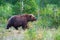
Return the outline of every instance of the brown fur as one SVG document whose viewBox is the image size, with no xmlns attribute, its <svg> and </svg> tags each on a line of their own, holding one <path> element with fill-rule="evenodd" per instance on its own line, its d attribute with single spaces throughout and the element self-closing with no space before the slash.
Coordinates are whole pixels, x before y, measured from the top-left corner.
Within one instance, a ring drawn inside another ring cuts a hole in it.
<svg viewBox="0 0 60 40">
<path fill-rule="evenodd" d="M 23 15 L 16 15 L 12 17 L 8 20 L 7 29 L 9 29 L 12 25 L 17 31 L 18 29 L 18 27 L 22 26 L 22 30 L 23 28 L 24 30 L 29 27 L 27 25 L 27 24 L 29 21 L 33 21 L 31 22 L 36 21 L 36 19 L 33 15 L 29 14 L 25 14 Z"/>
</svg>

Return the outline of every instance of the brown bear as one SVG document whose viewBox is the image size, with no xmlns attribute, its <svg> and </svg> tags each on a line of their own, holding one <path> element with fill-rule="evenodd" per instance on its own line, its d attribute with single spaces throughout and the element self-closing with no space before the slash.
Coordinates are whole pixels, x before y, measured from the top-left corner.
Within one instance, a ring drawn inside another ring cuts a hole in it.
<svg viewBox="0 0 60 40">
<path fill-rule="evenodd" d="M 22 28 L 24 31 L 27 27 L 28 29 L 27 23 L 31 21 L 34 22 L 32 21 L 36 21 L 35 15 L 34 17 L 32 14 L 24 14 L 22 15 L 17 15 L 13 16 L 10 18 L 9 18 L 7 26 L 6 30 L 7 29 L 8 29 L 13 26 L 17 31 L 18 29 L 18 27 L 22 26 Z"/>
</svg>

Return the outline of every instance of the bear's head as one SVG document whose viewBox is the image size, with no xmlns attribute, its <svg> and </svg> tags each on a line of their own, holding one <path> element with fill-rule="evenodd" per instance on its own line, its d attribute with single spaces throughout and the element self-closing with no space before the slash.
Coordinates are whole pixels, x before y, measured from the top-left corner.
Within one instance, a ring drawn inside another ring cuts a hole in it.
<svg viewBox="0 0 60 40">
<path fill-rule="evenodd" d="M 35 16 L 32 14 L 25 14 L 25 18 L 26 17 L 28 21 L 32 21 L 32 22 L 37 20 Z"/>
</svg>

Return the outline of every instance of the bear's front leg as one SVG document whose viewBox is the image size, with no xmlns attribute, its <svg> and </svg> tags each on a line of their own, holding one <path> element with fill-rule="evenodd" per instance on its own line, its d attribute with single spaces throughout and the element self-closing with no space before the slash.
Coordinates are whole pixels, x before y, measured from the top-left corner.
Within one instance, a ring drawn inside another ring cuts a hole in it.
<svg viewBox="0 0 60 40">
<path fill-rule="evenodd" d="M 22 25 L 22 29 L 24 30 L 27 29 L 28 26 L 26 25 Z"/>
<path fill-rule="evenodd" d="M 18 27 L 13 27 L 17 30 L 18 30 Z"/>
</svg>

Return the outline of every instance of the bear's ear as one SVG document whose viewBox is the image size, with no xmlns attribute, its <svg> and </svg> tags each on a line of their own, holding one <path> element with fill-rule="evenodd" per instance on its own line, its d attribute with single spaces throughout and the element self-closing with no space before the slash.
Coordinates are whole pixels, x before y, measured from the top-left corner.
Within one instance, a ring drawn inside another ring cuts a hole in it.
<svg viewBox="0 0 60 40">
<path fill-rule="evenodd" d="M 32 16 L 33 15 L 28 16 L 31 18 Z"/>
</svg>

